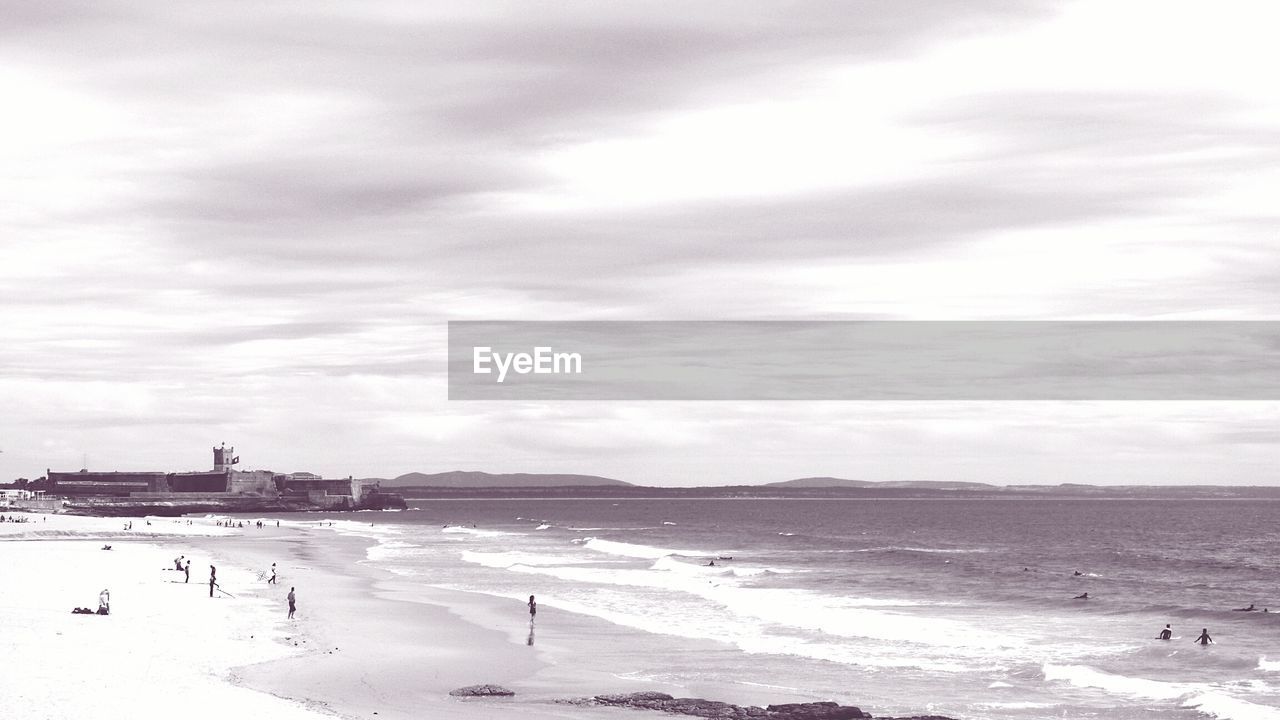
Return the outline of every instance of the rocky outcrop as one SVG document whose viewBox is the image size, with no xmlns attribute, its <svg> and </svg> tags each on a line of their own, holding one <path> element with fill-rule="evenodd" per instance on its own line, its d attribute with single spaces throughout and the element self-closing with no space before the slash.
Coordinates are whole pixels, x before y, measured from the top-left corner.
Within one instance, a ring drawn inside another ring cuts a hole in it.
<svg viewBox="0 0 1280 720">
<path fill-rule="evenodd" d="M 770 705 L 765 707 L 751 706 L 741 706 L 725 702 L 695 698 L 677 698 L 661 692 L 638 692 L 626 694 L 598 695 L 590 698 L 581 698 L 559 701 L 566 704 L 625 707 L 654 710 L 669 713 L 721 720 L 859 720 L 872 718 L 872 715 L 854 706 L 844 706 L 834 702 L 813 702 Z M 953 720 L 939 716 L 917 716 L 912 718 L 900 718 L 895 720 Z"/>
<path fill-rule="evenodd" d="M 695 698 L 675 698 L 669 694 L 654 692 L 639 692 L 628 694 L 604 695 L 567 701 L 572 704 L 613 706 L 655 710 L 669 713 L 721 720 L 859 720 L 873 717 L 855 706 L 842 706 L 833 702 L 792 703 L 765 707 L 741 706 L 725 702 Z"/>
<path fill-rule="evenodd" d="M 450 691 L 450 696 L 463 697 L 507 697 L 515 695 L 514 691 L 495 685 L 483 684 L 485 685 L 473 685 L 460 688 Z"/>
</svg>

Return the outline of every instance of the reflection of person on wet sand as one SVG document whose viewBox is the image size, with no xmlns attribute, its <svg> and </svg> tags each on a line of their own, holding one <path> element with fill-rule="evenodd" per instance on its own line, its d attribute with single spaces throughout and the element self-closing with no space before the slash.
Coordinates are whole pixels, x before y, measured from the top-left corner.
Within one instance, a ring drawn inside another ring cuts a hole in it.
<svg viewBox="0 0 1280 720">
<path fill-rule="evenodd" d="M 527 638 L 527 646 L 533 646 L 535 641 L 535 628 L 533 620 L 531 618 L 529 625 L 529 630 Z"/>
</svg>

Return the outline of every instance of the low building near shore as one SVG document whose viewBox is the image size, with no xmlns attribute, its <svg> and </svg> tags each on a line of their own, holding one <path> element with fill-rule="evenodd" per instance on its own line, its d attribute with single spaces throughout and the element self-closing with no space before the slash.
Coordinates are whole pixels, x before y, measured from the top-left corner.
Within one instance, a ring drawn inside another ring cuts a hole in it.
<svg viewBox="0 0 1280 720">
<path fill-rule="evenodd" d="M 46 477 L 36 482 L 49 496 L 65 499 L 74 505 L 89 508 L 119 508 L 152 506 L 169 510 L 182 506 L 262 509 L 356 509 L 369 505 L 375 507 L 403 507 L 403 499 L 392 493 L 382 493 L 377 484 L 352 479 L 330 480 L 311 473 L 280 474 L 265 470 L 243 471 L 234 469 L 240 458 L 224 445 L 213 448 L 214 468 L 206 471 L 174 472 L 91 471 L 85 468 L 75 472 L 47 471 Z"/>
</svg>

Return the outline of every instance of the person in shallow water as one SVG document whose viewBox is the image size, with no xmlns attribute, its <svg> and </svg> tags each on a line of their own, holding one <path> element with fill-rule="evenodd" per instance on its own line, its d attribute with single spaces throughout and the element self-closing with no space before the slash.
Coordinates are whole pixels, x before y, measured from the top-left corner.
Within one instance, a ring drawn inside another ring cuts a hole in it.
<svg viewBox="0 0 1280 720">
<path fill-rule="evenodd" d="M 527 605 L 529 610 L 530 618 L 531 624 L 536 616 L 537 606 L 534 595 L 530 595 Z"/>
<path fill-rule="evenodd" d="M 1204 628 L 1198 638 L 1194 642 L 1203 645 L 1207 645 L 1214 642 L 1207 632 L 1207 628 Z"/>
<path fill-rule="evenodd" d="M 1087 592 L 1086 592 L 1074 597 L 1073 599 L 1078 599 L 1076 600 L 1082 599 L 1086 600 L 1090 598 Z"/>
<path fill-rule="evenodd" d="M 1161 630 L 1157 638 L 1157 639 L 1162 640 L 1170 640 L 1172 634 L 1170 625 L 1167 623 L 1163 630 Z"/>
</svg>

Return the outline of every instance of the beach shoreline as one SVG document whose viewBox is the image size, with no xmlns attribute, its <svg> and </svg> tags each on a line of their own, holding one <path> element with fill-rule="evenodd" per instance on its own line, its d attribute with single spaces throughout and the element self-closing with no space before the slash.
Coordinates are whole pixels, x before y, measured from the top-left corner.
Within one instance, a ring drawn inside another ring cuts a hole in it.
<svg viewBox="0 0 1280 720">
<path fill-rule="evenodd" d="M 320 698 L 332 709 L 359 717 L 420 717 L 426 708 L 455 712 L 479 712 L 484 708 L 518 708 L 522 716 L 583 718 L 598 715 L 613 717 L 617 709 L 563 705 L 561 701 L 600 694 L 651 691 L 710 698 L 744 704 L 812 701 L 818 698 L 773 688 L 731 688 L 715 685 L 693 685 L 620 677 L 609 661 L 631 648 L 656 642 L 677 653 L 680 644 L 714 645 L 707 641 L 689 640 L 681 643 L 545 606 L 539 614 L 541 640 L 519 600 L 425 586 L 378 567 L 366 557 L 378 540 L 351 530 L 349 521 L 336 528 L 319 527 L 326 521 L 303 521 L 297 537 L 288 538 L 282 581 L 287 585 L 299 584 L 299 613 L 309 613 L 305 633 L 310 654 L 265 662 L 235 678 L 245 686 L 286 697 Z M 448 696 L 451 689 L 478 684 L 499 684 L 518 693 L 511 699 L 466 701 Z M 263 567 L 271 562 L 268 550 L 256 544 L 241 550 Z M 303 594 L 301 587 L 325 589 L 319 593 Z"/>
<path fill-rule="evenodd" d="M 284 718 L 344 717 L 415 718 L 439 712 L 459 717 L 487 718 L 519 708 L 521 716 L 555 718 L 615 717 L 620 709 L 564 705 L 556 701 L 608 693 L 648 690 L 688 694 L 686 687 L 617 677 L 578 654 L 594 620 L 543 609 L 543 644 L 523 642 L 525 609 L 515 601 L 470 593 L 414 586 L 366 561 L 375 539 L 318 528 L 320 521 L 287 520 L 278 529 L 270 519 L 261 530 L 247 517 L 244 528 L 219 526 L 217 518 L 133 518 L 107 518 L 30 515 L 27 523 L 0 523 L 0 562 L 7 570 L 0 603 L 11 615 L 32 617 L 29 634 L 5 633 L 0 648 L 9 658 L 40 654 L 48 667 L 40 682 L 0 681 L 7 697 L 44 709 L 39 717 L 64 718 L 88 711 L 90 697 L 122 718 L 167 717 L 173 691 L 192 698 L 232 696 L 214 703 Z M 451 689 L 475 684 L 499 684 L 519 693 L 512 699 L 470 701 L 448 696 Z M 73 647 L 51 643 L 76 622 L 110 624 L 110 639 L 72 635 Z M 110 588 L 115 602 L 108 617 L 79 618 L 70 609 L 94 603 L 100 584 Z M 110 668 L 114 691 L 100 692 L 95 668 Z M 192 561 L 190 581 L 169 566 L 179 554 Z M 284 595 L 297 587 L 297 618 L 287 619 Z M 209 564 L 217 565 L 218 586 L 211 600 L 207 592 Z M 739 702 L 752 699 L 708 689 L 708 697 Z M 266 583 L 272 561 L 278 565 L 278 584 Z M 41 583 L 51 565 L 56 567 L 57 584 Z M 118 663 L 118 648 L 126 648 L 133 662 Z M 770 701 L 801 699 L 774 694 Z M 76 682 L 59 682 L 64 675 L 80 677 Z M 157 678 L 156 666 L 170 668 Z"/>
</svg>

